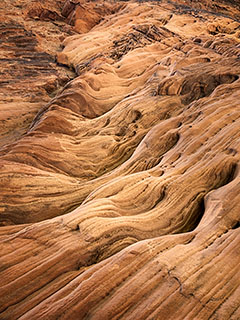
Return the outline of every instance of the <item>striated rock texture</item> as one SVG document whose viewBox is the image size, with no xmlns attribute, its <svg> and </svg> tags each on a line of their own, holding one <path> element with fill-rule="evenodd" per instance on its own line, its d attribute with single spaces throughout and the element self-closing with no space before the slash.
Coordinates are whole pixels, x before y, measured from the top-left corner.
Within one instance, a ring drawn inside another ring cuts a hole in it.
<svg viewBox="0 0 240 320">
<path fill-rule="evenodd" d="M 51 1 L 3 0 L 1 4 L 1 35 L 0 173 L 0 319 L 110 319 L 163 319 L 240 320 L 240 108 L 240 1 L 103 1 L 57 0 Z"/>
</svg>

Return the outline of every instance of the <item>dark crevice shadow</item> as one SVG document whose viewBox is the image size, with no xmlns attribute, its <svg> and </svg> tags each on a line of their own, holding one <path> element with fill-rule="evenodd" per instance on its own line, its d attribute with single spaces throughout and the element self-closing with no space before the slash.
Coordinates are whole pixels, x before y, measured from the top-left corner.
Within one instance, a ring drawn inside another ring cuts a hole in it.
<svg viewBox="0 0 240 320">
<path fill-rule="evenodd" d="M 196 229 L 202 219 L 205 212 L 205 210 L 204 197 L 202 196 L 201 198 L 197 200 L 196 208 L 193 210 L 189 218 L 186 222 L 181 231 L 181 233 L 191 232 L 192 231 Z"/>
<path fill-rule="evenodd" d="M 234 163 L 230 165 L 229 171 L 219 184 L 219 185 L 214 188 L 210 190 L 205 194 L 201 196 L 197 195 L 196 198 L 195 202 L 196 202 L 195 206 L 191 211 L 187 220 L 179 233 L 184 233 L 193 231 L 197 228 L 201 221 L 205 213 L 205 203 L 204 199 L 209 192 L 215 189 L 221 188 L 221 187 L 225 186 L 234 180 L 237 167 L 236 163 Z M 236 229 L 240 226 L 240 222 L 238 220 L 231 229 Z"/>
<path fill-rule="evenodd" d="M 236 229 L 240 227 L 240 221 L 237 221 L 232 227 L 231 229 Z"/>
</svg>

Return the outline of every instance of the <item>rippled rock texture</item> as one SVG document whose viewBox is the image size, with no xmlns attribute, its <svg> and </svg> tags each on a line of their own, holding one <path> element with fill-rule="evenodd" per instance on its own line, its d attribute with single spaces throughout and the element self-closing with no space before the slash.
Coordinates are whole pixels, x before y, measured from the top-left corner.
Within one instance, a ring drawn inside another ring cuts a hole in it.
<svg viewBox="0 0 240 320">
<path fill-rule="evenodd" d="M 128 1 L 51 1 L 3 0 L 1 4 L 1 46 L 0 165 L 0 240 L 1 244 L 0 265 L 0 319 L 143 319 L 222 319 L 240 319 L 240 169 L 240 78 L 240 14 L 238 1 Z"/>
</svg>

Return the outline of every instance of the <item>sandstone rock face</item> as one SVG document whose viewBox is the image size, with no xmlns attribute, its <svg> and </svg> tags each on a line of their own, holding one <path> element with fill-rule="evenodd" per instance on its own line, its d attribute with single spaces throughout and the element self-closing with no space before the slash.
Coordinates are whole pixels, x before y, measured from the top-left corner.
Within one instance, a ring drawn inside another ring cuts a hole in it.
<svg viewBox="0 0 240 320">
<path fill-rule="evenodd" d="M 240 319 L 240 314 L 240 195 L 240 78 L 240 13 L 238 1 L 105 1 L 54 0 L 50 1 L 4 0 L 1 4 L 1 33 L 0 178 L 0 319 L 160 319 Z"/>
</svg>

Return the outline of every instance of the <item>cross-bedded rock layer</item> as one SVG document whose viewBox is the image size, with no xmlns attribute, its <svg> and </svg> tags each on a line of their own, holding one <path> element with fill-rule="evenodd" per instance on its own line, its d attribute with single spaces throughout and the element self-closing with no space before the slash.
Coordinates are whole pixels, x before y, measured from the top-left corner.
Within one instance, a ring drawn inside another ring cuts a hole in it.
<svg viewBox="0 0 240 320">
<path fill-rule="evenodd" d="M 2 121 L 0 159 L 0 236 L 1 246 L 0 269 L 0 319 L 240 319 L 240 254 L 239 250 L 240 190 L 239 162 L 240 158 L 240 38 L 238 3 L 219 1 L 219 8 L 211 1 L 189 3 L 161 1 L 125 2 L 121 1 L 87 2 L 76 1 L 34 2 L 18 1 L 13 2 L 2 28 L 5 39 L 2 43 L 2 69 L 6 80 L 2 92 L 4 99 L 0 112 Z M 12 24 L 11 7 L 17 12 L 20 6 L 22 10 L 16 17 L 16 23 Z M 31 99 L 25 98 L 34 93 Z"/>
</svg>

